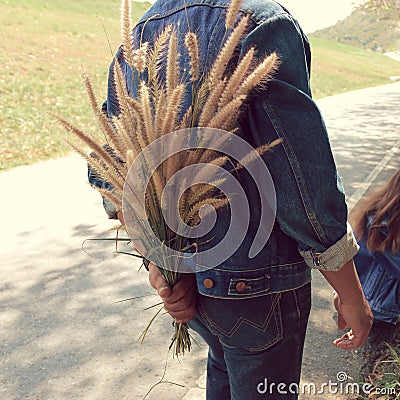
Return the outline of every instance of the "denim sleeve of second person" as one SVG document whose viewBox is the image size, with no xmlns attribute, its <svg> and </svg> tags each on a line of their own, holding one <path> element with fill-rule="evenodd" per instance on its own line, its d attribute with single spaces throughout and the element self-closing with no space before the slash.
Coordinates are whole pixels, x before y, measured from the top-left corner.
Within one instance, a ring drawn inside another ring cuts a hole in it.
<svg viewBox="0 0 400 400">
<path fill-rule="evenodd" d="M 311 97 L 309 86 L 309 44 L 295 20 L 289 14 L 281 14 L 265 22 L 250 33 L 244 43 L 243 48 L 255 45 L 260 55 L 276 51 L 280 60 L 280 65 L 274 77 L 255 102 L 248 121 L 248 134 L 253 135 L 253 142 L 259 145 L 278 137 L 282 139 L 282 143 L 266 156 L 266 161 L 275 185 L 277 197 L 277 220 L 282 230 L 297 241 L 301 253 L 308 265 L 314 268 L 326 270 L 338 270 L 358 252 L 358 246 L 351 229 L 347 222 L 347 209 L 343 187 L 335 165 L 325 125 L 319 110 Z"/>
</svg>

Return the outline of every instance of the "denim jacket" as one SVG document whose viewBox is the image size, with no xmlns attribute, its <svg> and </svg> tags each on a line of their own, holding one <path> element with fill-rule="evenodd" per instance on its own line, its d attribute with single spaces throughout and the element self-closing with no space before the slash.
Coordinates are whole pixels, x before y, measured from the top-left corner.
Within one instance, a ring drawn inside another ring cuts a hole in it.
<svg viewBox="0 0 400 400">
<path fill-rule="evenodd" d="M 253 231 L 259 222 L 258 189 L 248 181 L 244 184 L 252 212 L 249 231 L 242 245 L 233 256 L 217 267 L 197 274 L 199 293 L 212 297 L 233 298 L 254 297 L 270 293 L 294 289 L 310 281 L 312 268 L 328 270 L 338 270 L 357 253 L 358 247 L 347 221 L 347 209 L 343 188 L 335 166 L 324 121 L 312 97 L 309 83 L 311 56 L 309 43 L 298 23 L 285 8 L 272 0 L 243 0 L 240 13 L 250 15 L 250 25 L 241 46 L 239 57 L 250 47 L 255 47 L 259 57 L 276 51 L 280 60 L 280 66 L 265 90 L 258 90 L 251 98 L 241 117 L 239 134 L 255 148 L 279 138 L 283 141 L 264 158 L 275 185 L 277 200 L 276 221 L 271 235 L 265 247 L 254 259 L 248 259 L 248 250 L 252 242 Z M 219 50 L 219 45 L 225 36 L 225 16 L 229 0 L 158 0 L 140 19 L 134 28 L 133 39 L 137 45 L 140 41 L 152 43 L 155 37 L 168 25 L 178 26 L 180 62 L 185 63 L 188 59 L 183 42 L 185 34 L 189 29 L 198 35 L 201 63 L 204 73 L 210 68 Z M 118 114 L 112 72 L 110 67 L 108 98 L 104 105 L 109 116 Z M 134 96 L 136 92 L 130 72 L 120 49 L 115 58 L 120 64 L 127 78 L 127 91 Z M 221 222 L 210 235 L 217 240 L 223 237 L 225 224 Z M 89 170 L 89 179 L 95 186 L 105 186 L 104 182 L 98 181 Z M 224 221 L 224 212 L 220 212 L 220 220 Z"/>
<path fill-rule="evenodd" d="M 360 249 L 354 260 L 364 293 L 370 305 L 376 319 L 394 324 L 400 323 L 400 251 L 394 254 L 390 251 L 380 252 L 372 252 L 367 248 L 365 239 L 359 241 Z M 385 235 L 385 230 L 382 230 L 382 234 Z"/>
</svg>

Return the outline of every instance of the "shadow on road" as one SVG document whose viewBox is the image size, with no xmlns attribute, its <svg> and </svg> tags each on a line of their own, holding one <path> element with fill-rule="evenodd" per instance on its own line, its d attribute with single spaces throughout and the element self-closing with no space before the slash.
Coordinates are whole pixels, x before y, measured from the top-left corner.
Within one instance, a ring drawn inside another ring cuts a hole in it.
<svg viewBox="0 0 400 400">
<path fill-rule="evenodd" d="M 143 345 L 138 342 L 138 338 L 157 309 L 143 310 L 159 301 L 147 280 L 147 272 L 138 271 L 140 263 L 123 255 L 113 255 L 114 243 L 89 242 L 85 248 L 91 256 L 81 250 L 80 245 L 85 238 L 111 236 L 108 232 L 96 233 L 96 225 L 87 224 L 72 226 L 66 237 L 49 239 L 46 248 L 25 250 L 21 245 L 21 252 L 1 268 L 0 303 L 0 332 L 2 368 L 0 374 L 0 398 L 4 400 L 25 398 L 32 399 L 111 399 L 117 392 L 119 399 L 139 399 L 160 379 L 163 372 L 172 330 L 170 316 L 158 316 Z M 193 362 L 188 354 L 188 361 L 179 365 L 179 376 L 175 377 L 173 371 L 178 365 L 177 360 L 170 360 L 167 377 L 182 384 L 192 383 L 200 368 L 204 367 L 203 361 Z M 21 243 L 34 241 L 37 235 L 44 239 L 45 228 L 37 228 L 31 232 L 23 231 L 19 236 Z M 189 389 L 175 386 L 171 389 L 164 385 L 153 392 L 183 394 Z M 119 303 L 115 302 L 133 297 L 137 299 Z"/>
</svg>

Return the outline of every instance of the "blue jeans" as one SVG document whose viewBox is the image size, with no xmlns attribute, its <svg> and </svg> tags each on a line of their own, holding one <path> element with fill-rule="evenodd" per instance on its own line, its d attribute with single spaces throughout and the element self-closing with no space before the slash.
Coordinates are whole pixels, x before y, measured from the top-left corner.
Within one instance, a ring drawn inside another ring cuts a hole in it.
<svg viewBox="0 0 400 400">
<path fill-rule="evenodd" d="M 207 400 L 297 399 L 297 390 L 300 378 L 302 356 L 307 323 L 311 305 L 311 284 L 309 283 L 297 289 L 243 300 L 229 300 L 200 296 L 197 316 L 189 322 L 190 327 L 202 336 L 209 348 L 207 371 Z"/>
</svg>

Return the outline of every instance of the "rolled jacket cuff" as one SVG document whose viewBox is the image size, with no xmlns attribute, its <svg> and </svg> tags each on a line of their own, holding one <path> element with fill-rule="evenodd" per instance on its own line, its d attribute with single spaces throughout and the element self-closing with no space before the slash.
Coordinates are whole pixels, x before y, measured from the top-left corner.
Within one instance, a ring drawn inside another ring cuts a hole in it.
<svg viewBox="0 0 400 400">
<path fill-rule="evenodd" d="M 357 254 L 359 247 L 353 233 L 351 226 L 347 222 L 347 233 L 338 241 L 326 250 L 323 252 L 317 252 L 313 249 L 305 251 L 299 251 L 306 263 L 312 268 L 327 271 L 337 271 L 341 269 L 344 264 L 350 260 Z"/>
</svg>

